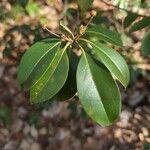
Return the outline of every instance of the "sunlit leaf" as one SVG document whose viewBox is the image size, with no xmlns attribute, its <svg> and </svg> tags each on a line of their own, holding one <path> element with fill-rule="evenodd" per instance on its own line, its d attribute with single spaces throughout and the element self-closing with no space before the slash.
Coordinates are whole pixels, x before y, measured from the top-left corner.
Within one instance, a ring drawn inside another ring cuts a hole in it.
<svg viewBox="0 0 150 150">
<path fill-rule="evenodd" d="M 84 53 L 79 63 L 79 65 L 77 71 L 77 87 L 79 95 L 79 98 L 84 109 L 91 118 L 99 124 L 102 125 L 109 125 L 113 123 L 117 118 L 120 112 L 121 105 L 120 104 L 120 94 L 117 86 L 110 73 L 102 64 L 98 66 L 92 59 L 89 55 Z"/>
</svg>

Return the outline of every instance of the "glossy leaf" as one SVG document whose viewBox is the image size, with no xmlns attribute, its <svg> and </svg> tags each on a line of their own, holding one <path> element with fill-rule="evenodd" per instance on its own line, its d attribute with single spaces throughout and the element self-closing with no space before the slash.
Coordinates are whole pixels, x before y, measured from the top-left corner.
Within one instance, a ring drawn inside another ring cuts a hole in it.
<svg viewBox="0 0 150 150">
<path fill-rule="evenodd" d="M 142 42 L 142 44 L 141 49 L 144 56 L 150 56 L 150 32 L 146 34 Z"/>
<path fill-rule="evenodd" d="M 121 55 L 119 53 L 103 44 L 102 44 L 98 42 L 92 42 L 85 40 L 86 42 L 90 43 L 95 53 L 100 59 L 110 72 L 121 82 L 124 87 L 128 87 L 127 86 L 129 83 L 129 70 L 127 65 L 125 61 Z"/>
<path fill-rule="evenodd" d="M 100 66 L 97 65 L 88 54 L 83 54 L 83 55 L 79 63 L 77 71 L 77 86 L 79 97 L 79 98 L 84 109 L 91 118 L 99 124 L 102 125 L 109 125 L 116 120 L 120 112 L 120 106 L 121 108 L 120 101 L 120 94 L 117 86 L 109 71 L 101 64 Z"/>
<path fill-rule="evenodd" d="M 129 14 L 125 17 L 124 24 L 124 28 L 126 28 L 130 25 L 137 19 L 138 15 L 135 13 L 127 13 Z"/>
<path fill-rule="evenodd" d="M 64 48 L 65 49 L 58 49 L 53 59 L 44 73 L 37 81 L 33 87 L 31 88 L 30 93 L 30 99 L 31 103 L 36 103 L 40 102 L 45 101 L 53 97 L 63 86 L 67 78 L 69 67 L 69 63 L 67 54 L 65 50 L 66 50 L 69 45 L 68 43 Z"/>
<path fill-rule="evenodd" d="M 82 13 L 86 12 L 88 10 L 86 9 L 90 9 L 88 8 L 92 5 L 93 1 L 94 0 L 78 0 L 78 4 L 80 8 Z"/>
<path fill-rule="evenodd" d="M 85 37 L 87 34 L 89 37 L 92 36 L 96 36 L 100 40 L 104 41 L 109 42 L 118 46 L 122 47 L 123 45 L 121 38 L 119 34 L 111 30 L 104 28 L 100 26 L 93 26 L 89 28 L 88 28 L 85 33 Z"/>
<path fill-rule="evenodd" d="M 24 84 L 23 82 L 23 88 L 26 89 L 30 89 L 37 81 L 44 73 L 46 69 L 47 69 L 49 65 L 52 61 L 60 46 L 61 45 L 58 45 L 56 46 L 49 51 L 39 62 L 35 67 L 32 72 L 28 78 Z"/>
<path fill-rule="evenodd" d="M 129 32 L 136 32 L 134 31 L 140 30 L 148 26 L 150 26 L 150 17 L 144 17 L 143 19 L 139 21 L 132 25 L 132 26 Z"/>
<path fill-rule="evenodd" d="M 24 54 L 21 60 L 18 70 L 18 80 L 20 84 L 23 84 L 29 77 L 34 69 L 38 64 L 46 55 L 47 53 L 60 44 L 59 40 L 57 39 L 47 39 L 40 41 L 31 46 L 28 51 Z"/>
</svg>

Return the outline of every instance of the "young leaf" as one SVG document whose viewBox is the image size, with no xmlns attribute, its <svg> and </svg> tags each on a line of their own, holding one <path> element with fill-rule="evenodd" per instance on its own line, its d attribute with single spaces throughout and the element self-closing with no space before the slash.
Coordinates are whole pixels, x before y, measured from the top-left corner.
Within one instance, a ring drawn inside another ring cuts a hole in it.
<svg viewBox="0 0 150 150">
<path fill-rule="evenodd" d="M 139 21 L 132 25 L 132 26 L 129 32 L 136 32 L 134 31 L 140 30 L 148 26 L 150 26 L 150 17 L 144 17 L 143 19 Z"/>
<path fill-rule="evenodd" d="M 60 44 L 59 39 L 45 39 L 43 40 L 38 42 L 31 46 L 29 49 L 23 56 L 18 69 L 18 80 L 20 84 L 22 84 L 27 80 L 34 69 L 37 65 L 42 59 L 42 58 L 47 55 L 46 54 L 58 45 Z"/>
<path fill-rule="evenodd" d="M 82 13 L 84 13 L 88 10 L 86 9 L 90 9 L 88 8 L 92 5 L 93 1 L 94 0 L 78 0 L 78 4 L 80 8 Z"/>
<path fill-rule="evenodd" d="M 53 97 L 63 86 L 67 78 L 69 68 L 69 64 L 68 57 L 66 51 L 66 50 L 69 45 L 69 43 L 62 49 L 58 49 L 53 59 L 44 73 L 37 81 L 33 87 L 31 88 L 30 93 L 30 99 L 31 103 L 36 103 L 45 101 Z"/>
<path fill-rule="evenodd" d="M 94 51 L 99 58 L 100 58 L 103 63 L 112 74 L 121 82 L 124 87 L 128 87 L 127 86 L 129 83 L 129 70 L 127 65 L 125 61 L 119 53 L 118 53 L 114 50 L 110 48 L 105 45 L 98 42 L 93 42 L 85 40 L 86 42 L 90 43 Z"/>
<path fill-rule="evenodd" d="M 120 35 L 117 33 L 108 29 L 98 26 L 93 26 L 89 28 L 88 28 L 85 33 L 85 37 L 87 35 L 91 36 L 95 36 L 99 38 L 100 38 L 100 40 L 104 41 L 109 42 L 116 45 L 120 47 L 124 46 L 123 45 Z"/>
<path fill-rule="evenodd" d="M 141 49 L 144 56 L 150 56 L 150 32 L 146 34 L 142 42 Z"/>
<path fill-rule="evenodd" d="M 120 94 L 117 86 L 110 73 L 103 65 L 99 66 L 92 60 L 89 55 L 84 53 L 79 63 L 77 71 L 77 87 L 79 95 L 79 98 L 83 107 L 89 116 L 100 125 L 109 125 L 113 123 L 117 118 L 120 112 L 121 105 L 120 102 Z"/>
<path fill-rule="evenodd" d="M 136 20 L 138 16 L 136 13 L 127 13 L 129 14 L 125 17 L 124 24 L 124 28 L 126 28 Z"/>
</svg>

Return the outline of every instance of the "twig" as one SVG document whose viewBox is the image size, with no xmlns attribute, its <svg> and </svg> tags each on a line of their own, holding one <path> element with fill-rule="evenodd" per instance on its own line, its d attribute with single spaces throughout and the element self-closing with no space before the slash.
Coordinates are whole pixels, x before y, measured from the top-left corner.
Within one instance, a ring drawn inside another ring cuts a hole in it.
<svg viewBox="0 0 150 150">
<path fill-rule="evenodd" d="M 42 29 L 44 29 L 50 33 L 51 34 L 55 36 L 60 38 L 60 35 L 57 34 L 49 30 L 46 25 L 42 27 L 44 28 Z"/>
<path fill-rule="evenodd" d="M 93 19 L 96 15 L 96 11 L 94 10 L 93 9 L 90 13 L 91 17 L 87 24 L 86 24 L 85 28 L 87 28 L 92 21 Z"/>
<path fill-rule="evenodd" d="M 77 41 L 85 32 L 87 28 L 92 21 L 93 19 L 96 15 L 96 11 L 92 10 L 91 13 L 90 11 L 91 17 L 88 22 L 85 26 L 81 25 L 80 27 L 80 31 L 79 35 L 76 36 L 74 40 Z"/>
<path fill-rule="evenodd" d="M 144 15 L 133 12 L 125 9 L 124 8 L 120 8 L 120 7 L 109 3 L 103 0 L 101 1 L 108 6 L 111 6 L 117 9 L 123 10 L 124 11 L 128 13 L 132 13 L 136 14 L 141 17 L 150 17 L 145 15 Z"/>
</svg>

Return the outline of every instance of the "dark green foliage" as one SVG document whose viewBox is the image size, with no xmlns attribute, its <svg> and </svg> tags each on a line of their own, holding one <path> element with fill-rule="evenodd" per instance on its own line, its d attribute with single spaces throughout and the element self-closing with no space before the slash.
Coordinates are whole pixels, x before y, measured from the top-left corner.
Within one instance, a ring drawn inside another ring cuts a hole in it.
<svg viewBox="0 0 150 150">
<path fill-rule="evenodd" d="M 69 99 L 76 95 L 78 95 L 83 108 L 88 115 L 95 121 L 99 124 L 104 125 L 109 125 L 113 123 L 118 117 L 121 109 L 121 99 L 119 90 L 115 80 L 117 80 L 126 88 L 129 83 L 129 72 L 128 67 L 123 57 L 116 51 L 112 48 L 108 47 L 109 44 L 113 45 L 113 47 L 122 48 L 123 44 L 120 35 L 114 31 L 108 29 L 101 26 L 94 25 L 88 27 L 89 23 L 85 26 L 81 26 L 78 33 L 74 33 L 62 22 L 60 22 L 60 26 L 62 27 L 64 31 L 62 35 L 56 35 L 61 38 L 49 38 L 39 41 L 32 45 L 22 58 L 18 71 L 18 80 L 22 86 L 26 89 L 30 90 L 30 103 L 38 103 L 53 99 L 54 95 L 58 96 L 61 100 Z M 89 9 L 93 1 L 94 0 L 83 0 L 79 1 L 78 2 L 81 12 L 81 16 Z M 37 124 L 38 120 L 38 115 L 33 115 L 33 119 L 29 122 Z M 95 16 L 95 12 L 92 12 L 92 17 Z M 125 26 L 129 25 L 130 20 Z M 83 53 L 80 55 L 79 51 Z"/>
<path fill-rule="evenodd" d="M 124 22 L 124 28 L 127 28 L 129 26 L 137 19 L 138 15 L 135 13 L 128 13 L 128 14 L 125 19 Z"/>
<path fill-rule="evenodd" d="M 149 150 L 150 148 L 150 143 L 148 142 L 146 142 L 142 145 L 144 146 L 144 150 Z"/>
<path fill-rule="evenodd" d="M 144 17 L 143 19 L 137 22 L 131 26 L 130 32 L 134 32 L 138 30 L 140 30 L 144 28 L 149 26 L 150 28 L 150 17 Z"/>
<path fill-rule="evenodd" d="M 47 39 L 40 41 L 36 43 L 26 52 L 21 61 L 19 68 L 18 75 L 18 79 L 21 85 L 26 88 L 30 90 L 30 99 L 31 103 L 36 103 L 45 101 L 50 99 L 58 93 L 60 99 L 70 98 L 75 95 L 76 91 L 78 91 L 79 97 L 83 107 L 90 117 L 98 123 L 102 125 L 108 125 L 117 119 L 121 108 L 120 94 L 116 83 L 114 79 L 116 79 L 120 81 L 124 87 L 127 87 L 129 80 L 129 71 L 126 63 L 120 54 L 116 52 L 105 44 L 101 44 L 99 41 L 109 42 L 118 46 L 122 47 L 122 42 L 119 34 L 113 31 L 98 26 L 94 26 L 87 29 L 85 33 L 85 38 L 80 38 L 73 44 L 79 47 L 82 52 L 82 56 L 78 65 L 79 58 L 72 51 L 69 47 L 68 55 L 66 52 L 67 48 L 73 43 L 67 41 L 65 45 L 61 40 L 55 38 L 51 39 Z M 63 24 L 61 22 L 61 26 L 74 38 L 74 36 L 70 30 Z M 93 36 L 100 40 L 94 42 L 89 39 Z M 98 59 L 99 63 L 97 64 L 94 59 L 95 59 L 94 54 Z M 85 39 L 90 32 L 91 36 L 87 39 Z M 76 80 L 77 82 L 77 89 L 76 86 Z M 82 46 L 81 48 L 80 43 Z"/>
<path fill-rule="evenodd" d="M 89 28 L 88 28 L 85 33 L 85 35 L 87 35 L 91 37 L 94 36 L 98 38 L 100 40 L 104 41 L 109 42 L 120 47 L 124 46 L 123 45 L 122 41 L 119 34 L 113 31 L 107 29 L 100 26 L 93 26 Z"/>
<path fill-rule="evenodd" d="M 125 61 L 121 56 L 121 55 L 112 49 L 103 44 L 102 44 L 98 42 L 92 42 L 85 40 L 83 41 L 86 41 L 91 44 L 92 48 L 97 56 L 103 63 L 114 76 L 121 82 L 124 87 L 128 87 L 127 86 L 129 83 L 129 72 L 128 67 Z"/>
<path fill-rule="evenodd" d="M 142 52 L 143 55 L 146 56 L 150 56 L 150 32 L 148 33 L 147 33 L 143 39 L 141 48 Z"/>
<path fill-rule="evenodd" d="M 18 74 L 18 80 L 22 85 L 27 79 L 34 78 L 30 81 L 33 82 L 35 82 L 40 75 L 43 74 L 43 67 L 38 67 L 38 69 L 36 69 L 36 67 L 40 62 L 41 61 L 45 64 L 43 65 L 44 64 L 40 64 L 45 67 L 45 65 L 46 64 L 45 61 L 42 61 L 42 58 L 43 60 L 50 51 L 53 59 L 54 53 L 53 52 L 53 48 L 55 48 L 54 50 L 56 50 L 56 48 L 55 47 L 59 45 L 59 43 L 58 39 L 45 39 L 47 40 L 43 40 L 39 42 L 38 42 L 32 46 L 31 47 L 25 54 L 22 59 L 20 63 L 20 66 Z M 36 73 L 35 74 L 31 74 L 34 70 L 34 68 Z M 29 83 L 32 84 L 27 86 L 29 87 L 33 86 L 33 83 Z M 30 56 L 32 56 L 32 60 L 31 58 Z M 41 48 L 42 46 L 42 50 Z M 51 61 L 51 58 L 50 59 Z M 47 69 L 47 66 L 46 67 Z M 32 80 L 35 80 L 33 81 Z"/>
<path fill-rule="evenodd" d="M 120 104 L 120 94 L 117 86 L 109 71 L 102 65 L 98 66 L 92 59 L 88 54 L 84 53 L 80 61 L 77 71 L 77 86 L 80 100 L 84 108 L 87 113 L 93 120 L 102 125 L 107 125 L 111 124 L 114 120 L 116 120 L 119 114 L 121 105 Z"/>
</svg>

